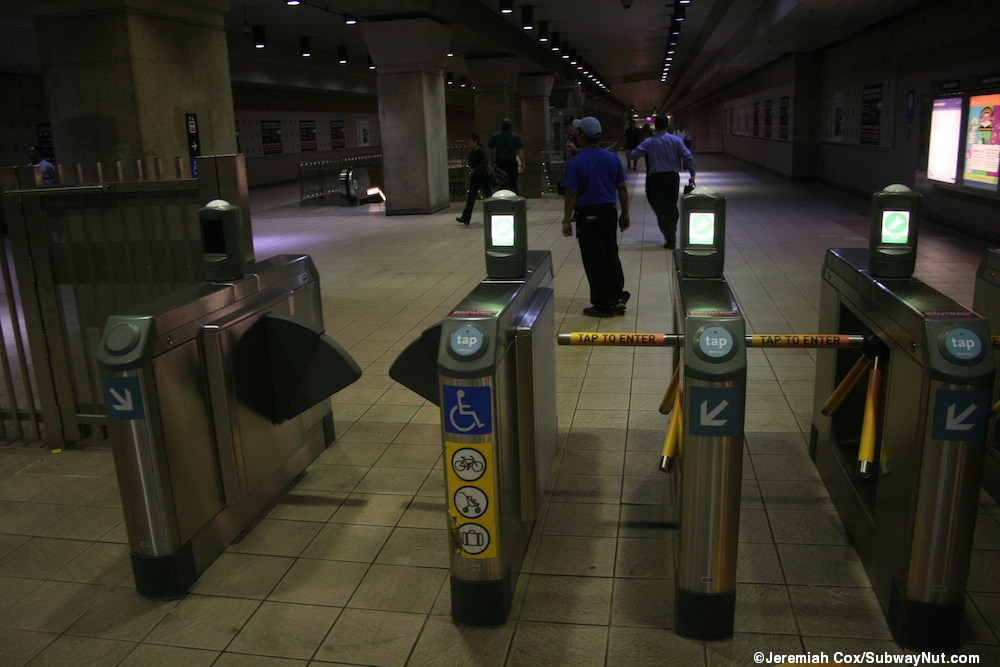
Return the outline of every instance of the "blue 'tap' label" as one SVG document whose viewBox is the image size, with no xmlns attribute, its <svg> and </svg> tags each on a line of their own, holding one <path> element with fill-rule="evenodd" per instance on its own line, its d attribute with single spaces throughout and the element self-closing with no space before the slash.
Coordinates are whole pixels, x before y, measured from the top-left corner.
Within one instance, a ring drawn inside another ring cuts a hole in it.
<svg viewBox="0 0 1000 667">
<path fill-rule="evenodd" d="M 734 349 L 734 342 L 732 334 L 725 328 L 717 326 L 711 326 L 704 329 L 698 334 L 697 341 L 698 348 L 705 358 L 712 359 L 722 359 L 731 355 Z"/>
<path fill-rule="evenodd" d="M 442 404 L 444 425 L 446 432 L 457 434 L 480 435 L 492 433 L 492 405 L 491 388 L 487 386 L 461 386 L 443 385 L 443 400 Z"/>
<path fill-rule="evenodd" d="M 458 329 L 452 333 L 449 339 L 449 344 L 452 352 L 460 357 L 474 357 L 479 355 L 484 348 L 485 340 L 485 334 L 480 328 L 473 325 L 467 325 Z"/>
<path fill-rule="evenodd" d="M 955 360 L 968 362 L 978 360 L 983 352 L 984 346 L 980 336 L 974 332 L 964 327 L 957 327 L 948 331 L 944 335 L 944 351 Z"/>
</svg>

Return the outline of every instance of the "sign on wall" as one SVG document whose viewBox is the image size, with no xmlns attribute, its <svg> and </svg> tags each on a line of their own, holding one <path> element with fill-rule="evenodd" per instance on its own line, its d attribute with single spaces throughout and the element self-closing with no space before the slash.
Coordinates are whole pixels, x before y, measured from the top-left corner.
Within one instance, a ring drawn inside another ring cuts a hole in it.
<svg viewBox="0 0 1000 667">
<path fill-rule="evenodd" d="M 312 151 L 317 150 L 316 123 L 314 120 L 299 120 L 300 148 L 301 151 Z"/>
<path fill-rule="evenodd" d="M 860 143 L 864 145 L 879 145 L 881 138 L 881 114 L 883 99 L 883 83 L 863 86 L 862 91 L 860 123 Z"/>
<path fill-rule="evenodd" d="M 346 144 L 345 135 L 345 122 L 342 120 L 330 120 L 331 149 L 345 148 Z"/>
<path fill-rule="evenodd" d="M 281 122 L 276 120 L 261 120 L 261 136 L 263 151 L 264 154 L 280 154 L 283 152 L 281 132 Z"/>
</svg>

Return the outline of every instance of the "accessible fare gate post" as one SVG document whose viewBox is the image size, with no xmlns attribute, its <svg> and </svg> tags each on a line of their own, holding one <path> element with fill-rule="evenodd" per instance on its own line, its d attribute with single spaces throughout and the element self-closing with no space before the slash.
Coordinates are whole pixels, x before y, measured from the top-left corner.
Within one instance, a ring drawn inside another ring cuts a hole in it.
<svg viewBox="0 0 1000 667">
<path fill-rule="evenodd" d="M 513 592 L 555 455 L 557 438 L 555 394 L 555 339 L 552 259 L 549 252 L 528 251 L 525 198 L 502 192 L 485 202 L 485 252 L 487 276 L 437 325 L 428 330 L 401 353 L 390 370 L 391 377 L 440 407 L 448 515 L 452 617 L 456 623 L 490 627 L 506 622 L 512 602 Z"/>
<path fill-rule="evenodd" d="M 673 281 L 675 322 L 685 341 L 679 355 L 682 414 L 671 417 L 682 422 L 679 455 L 674 469 L 679 478 L 677 494 L 679 533 L 676 564 L 675 629 L 682 636 L 708 640 L 732 637 L 735 616 L 736 570 L 743 450 L 746 370 L 746 345 L 745 324 L 737 302 L 723 275 L 725 228 L 725 198 L 705 188 L 698 188 L 682 198 L 682 245 L 675 253 L 676 274 Z"/>
</svg>

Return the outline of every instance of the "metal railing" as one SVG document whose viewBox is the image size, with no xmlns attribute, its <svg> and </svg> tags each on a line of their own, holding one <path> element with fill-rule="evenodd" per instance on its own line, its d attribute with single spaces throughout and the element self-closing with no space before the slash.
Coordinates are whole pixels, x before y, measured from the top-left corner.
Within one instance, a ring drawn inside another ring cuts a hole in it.
<svg viewBox="0 0 1000 667">
<path fill-rule="evenodd" d="M 3 374 L 3 391 L 0 402 L 3 439 L 42 439 L 55 446 L 86 439 L 106 437 L 103 393 L 95 356 L 107 317 L 204 279 L 198 209 L 212 199 L 225 199 L 245 210 L 244 227 L 251 240 L 248 201 L 243 156 L 197 158 L 199 177 L 147 181 L 140 162 L 135 165 L 137 180 L 127 181 L 120 162 L 107 171 L 99 165 L 85 177 L 104 179 L 86 183 L 82 166 L 73 170 L 80 184 L 67 184 L 62 172 L 59 186 L 40 186 L 37 167 L 0 168 L 0 185 L 7 222 L 7 234 L 0 264 L 4 293 L 0 305 L 0 370 Z M 106 181 L 107 174 L 116 175 L 122 180 Z M 162 171 L 154 168 L 151 175 L 162 178 Z M 252 258 L 252 239 L 247 252 Z"/>
<path fill-rule="evenodd" d="M 328 159 L 298 162 L 298 177 L 300 188 L 300 204 L 315 203 L 328 199 L 347 199 L 348 194 L 342 181 L 342 172 L 357 167 L 373 167 L 381 177 L 383 154 L 378 153 Z M 384 183 L 371 183 L 383 188 Z"/>
</svg>

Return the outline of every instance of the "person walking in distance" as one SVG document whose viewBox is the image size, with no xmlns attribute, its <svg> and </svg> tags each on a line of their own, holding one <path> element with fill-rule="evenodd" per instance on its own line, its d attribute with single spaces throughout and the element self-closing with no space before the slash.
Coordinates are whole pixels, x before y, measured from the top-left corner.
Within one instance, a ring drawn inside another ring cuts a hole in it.
<svg viewBox="0 0 1000 667">
<path fill-rule="evenodd" d="M 630 154 L 641 142 L 643 138 L 641 129 L 637 125 L 635 119 L 629 119 L 628 126 L 623 133 L 625 145 L 625 153 L 629 168 L 632 172 L 637 170 L 637 160 L 631 158 Z"/>
<path fill-rule="evenodd" d="M 646 196 L 656 215 L 658 225 L 665 239 L 663 248 L 674 249 L 676 244 L 676 233 L 679 216 L 677 205 L 680 186 L 679 173 L 682 169 L 689 171 L 689 183 L 694 184 L 696 174 L 694 161 L 691 152 L 684 144 L 682 139 L 668 131 L 668 119 L 662 115 L 655 118 L 654 123 L 657 133 L 641 142 L 630 154 L 631 160 L 645 155 L 647 163 Z"/>
<path fill-rule="evenodd" d="M 467 163 L 470 169 L 468 196 L 467 202 L 462 215 L 458 217 L 457 221 L 466 225 L 470 223 L 472 214 L 477 196 L 481 191 L 485 199 L 492 195 L 491 188 L 490 175 L 488 169 L 489 159 L 485 149 L 480 142 L 478 134 L 472 133 L 467 138 L 467 142 L 470 153 L 467 159 Z"/>
<path fill-rule="evenodd" d="M 518 179 L 519 167 L 518 158 L 520 158 L 520 163 L 524 165 L 524 145 L 519 135 L 511 130 L 512 124 L 510 119 L 504 118 L 501 124 L 501 130 L 493 134 L 489 140 L 488 147 L 494 151 L 494 163 L 496 167 L 504 171 L 508 177 L 508 189 L 518 195 Z"/>
<path fill-rule="evenodd" d="M 563 182 L 566 191 L 562 232 L 565 237 L 573 236 L 571 218 L 575 210 L 577 218 L 577 234 L 581 256 L 590 288 L 591 307 L 585 308 L 583 314 L 595 317 L 610 317 L 625 312 L 630 295 L 624 288 L 625 279 L 618 252 L 617 230 L 624 231 L 630 227 L 628 193 L 626 185 L 626 175 L 619 156 L 596 145 L 603 131 L 600 123 L 595 117 L 589 116 L 574 121 L 582 149 L 577 155 L 567 162 Z M 619 216 L 615 205 L 616 197 L 622 208 Z"/>
</svg>

